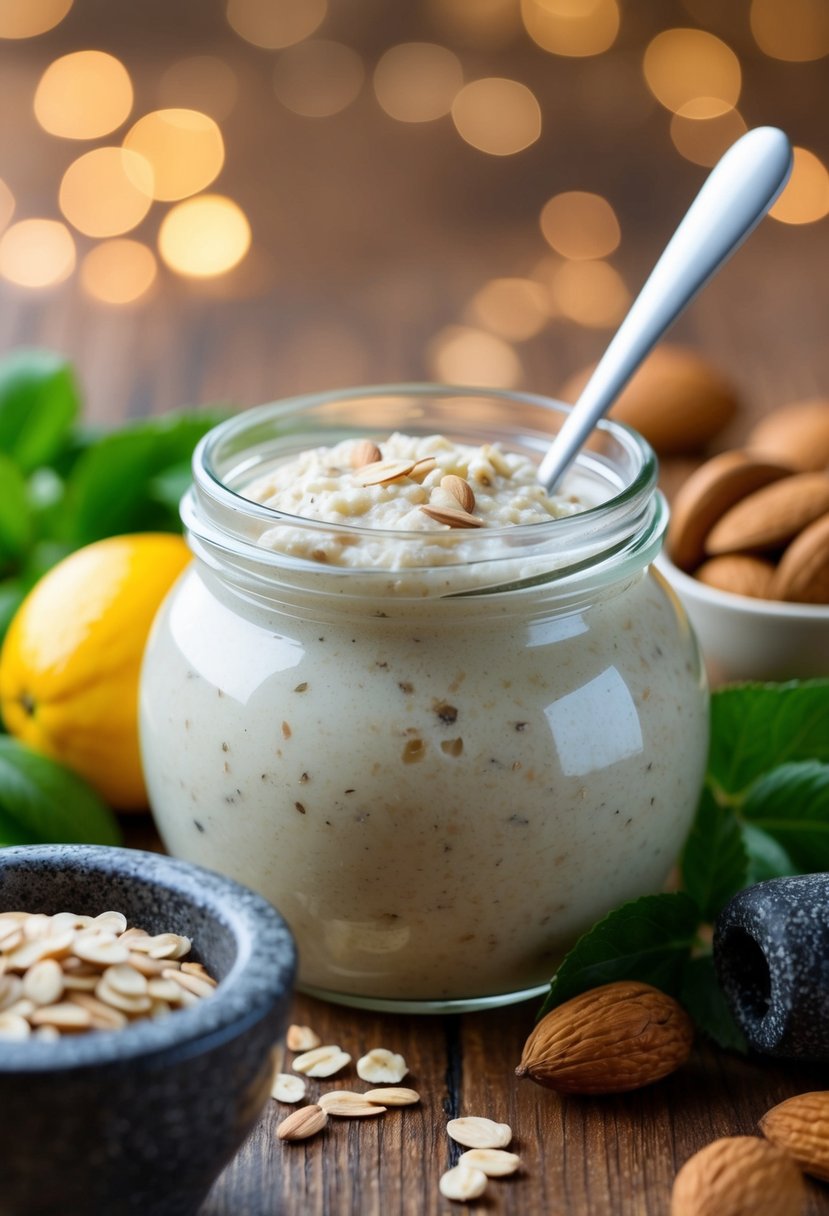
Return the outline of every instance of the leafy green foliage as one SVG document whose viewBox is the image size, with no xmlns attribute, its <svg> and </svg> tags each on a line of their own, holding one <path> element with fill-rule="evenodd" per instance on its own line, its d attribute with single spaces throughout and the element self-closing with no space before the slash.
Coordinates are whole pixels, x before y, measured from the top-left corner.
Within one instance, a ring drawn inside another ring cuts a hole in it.
<svg viewBox="0 0 829 1216">
<path fill-rule="evenodd" d="M 796 872 L 829 871 L 829 765 L 814 760 L 780 765 L 759 779 L 750 787 L 742 807 L 742 813 L 747 821 L 763 831 L 785 849 L 797 868 Z"/>
<path fill-rule="evenodd" d="M 98 796 L 82 779 L 55 762 L 8 737 L 0 737 L 0 845 L 49 842 L 119 844 L 121 837 L 114 815 Z"/>
<path fill-rule="evenodd" d="M 687 959 L 680 990 L 676 995 L 693 1019 L 698 1028 L 715 1041 L 719 1046 L 743 1053 L 747 1052 L 748 1048 L 744 1035 L 733 1019 L 717 980 L 712 956 L 708 953 Z"/>
<path fill-rule="evenodd" d="M 731 807 L 719 805 L 710 791 L 704 788 L 696 816 L 681 857 L 681 869 L 684 888 L 693 899 L 703 919 L 712 920 L 726 901 L 746 884 L 748 856 L 737 816 Z"/>
<path fill-rule="evenodd" d="M 65 359 L 52 352 L 40 350 L 18 350 L 0 359 L 0 450 L 9 456 L 22 472 L 28 473 L 41 466 L 50 464 L 63 449 L 80 406 L 78 391 L 71 367 Z"/>
</svg>

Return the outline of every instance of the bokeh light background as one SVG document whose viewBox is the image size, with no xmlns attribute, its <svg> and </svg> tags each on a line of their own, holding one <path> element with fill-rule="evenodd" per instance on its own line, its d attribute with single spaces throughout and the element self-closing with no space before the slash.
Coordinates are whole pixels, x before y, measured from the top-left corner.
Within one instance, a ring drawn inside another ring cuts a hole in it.
<svg viewBox="0 0 829 1216">
<path fill-rule="evenodd" d="M 91 417 L 112 419 L 182 404 L 224 399 L 242 404 L 349 383 L 431 378 L 555 393 L 571 372 L 598 355 L 710 166 L 746 128 L 769 122 L 786 128 L 797 148 L 793 179 L 767 222 L 682 321 L 677 332 L 739 376 L 748 361 L 767 404 L 827 390 L 807 360 L 789 358 L 786 338 L 796 317 L 799 347 L 825 348 L 829 274 L 829 0 L 139 0 L 0 0 L 0 346 L 47 343 L 72 355 L 89 387 Z"/>
</svg>

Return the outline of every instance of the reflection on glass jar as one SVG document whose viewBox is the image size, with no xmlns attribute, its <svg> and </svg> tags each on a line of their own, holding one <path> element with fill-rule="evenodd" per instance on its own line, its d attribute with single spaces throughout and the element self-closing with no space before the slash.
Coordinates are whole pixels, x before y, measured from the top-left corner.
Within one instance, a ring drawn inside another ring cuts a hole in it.
<svg viewBox="0 0 829 1216">
<path fill-rule="evenodd" d="M 493 441 L 537 459 L 564 416 L 564 406 L 529 395 L 421 386 L 391 387 L 301 398 L 248 412 L 212 431 L 195 455 L 195 486 L 183 503 L 183 515 L 197 560 L 171 594 L 150 638 L 142 682 L 142 746 L 153 809 L 168 850 L 236 877 L 267 895 L 289 921 L 300 948 L 300 986 L 332 999 L 395 1009 L 480 1007 L 518 999 L 545 985 L 563 953 L 594 920 L 624 900 L 661 889 L 683 840 L 701 784 L 707 741 L 707 698 L 695 642 L 676 599 L 651 567 L 667 520 L 648 445 L 627 428 L 604 423 L 565 488 L 593 506 L 579 514 L 523 526 L 441 531 L 441 564 L 422 565 L 423 533 L 371 533 L 372 552 L 385 537 L 395 564 L 334 566 L 256 543 L 285 529 L 317 539 L 360 546 L 369 530 L 288 517 L 243 497 L 245 487 L 303 449 L 396 430 L 417 435 L 440 433 L 465 444 Z"/>
</svg>

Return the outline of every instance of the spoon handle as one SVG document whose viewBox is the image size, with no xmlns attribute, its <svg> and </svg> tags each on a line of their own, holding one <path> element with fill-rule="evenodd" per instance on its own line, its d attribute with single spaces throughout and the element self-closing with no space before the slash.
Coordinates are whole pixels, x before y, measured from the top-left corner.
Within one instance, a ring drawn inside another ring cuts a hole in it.
<svg viewBox="0 0 829 1216">
<path fill-rule="evenodd" d="M 661 256 L 540 465 L 538 478 L 551 492 L 584 443 L 598 420 L 605 414 L 646 355 L 692 299 L 762 219 L 787 182 L 792 166 L 792 150 L 785 133 L 771 126 L 752 129 L 729 148 L 711 172 Z"/>
</svg>

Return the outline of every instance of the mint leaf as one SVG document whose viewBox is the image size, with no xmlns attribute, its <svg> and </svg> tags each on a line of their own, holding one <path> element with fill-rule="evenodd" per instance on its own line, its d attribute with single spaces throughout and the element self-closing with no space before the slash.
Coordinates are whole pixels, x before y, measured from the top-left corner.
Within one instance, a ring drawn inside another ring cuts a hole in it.
<svg viewBox="0 0 829 1216">
<path fill-rule="evenodd" d="M 623 979 L 634 979 L 646 982 L 672 995 L 678 995 L 690 949 L 695 940 L 700 917 L 698 907 L 686 893 L 678 892 L 646 896 L 627 903 L 610 913 L 580 938 L 564 959 L 552 980 L 549 993 L 539 1013 L 539 1017 L 570 998 L 599 985 Z"/>
<path fill-rule="evenodd" d="M 12 564 L 25 550 L 30 538 L 31 530 L 31 519 L 25 480 L 19 469 L 10 458 L 0 453 L 0 571 Z"/>
<path fill-rule="evenodd" d="M 195 445 L 203 435 L 227 415 L 218 411 L 203 411 L 195 413 L 175 413 L 137 423 L 103 437 L 81 454 L 69 475 L 67 483 L 65 527 L 67 539 L 78 546 L 115 534 L 149 530 L 179 531 L 178 502 L 169 494 L 159 493 L 159 477 L 189 461 Z"/>
<path fill-rule="evenodd" d="M 813 761 L 780 765 L 758 780 L 749 790 L 742 808 L 745 819 L 769 835 L 784 848 L 800 871 L 804 873 L 829 870 L 829 765 Z"/>
<path fill-rule="evenodd" d="M 813 759 L 829 762 L 829 678 L 778 684 L 747 684 L 724 688 L 714 693 L 711 700 L 711 742 L 707 778 L 718 789 L 730 795 L 741 795 L 759 777 L 777 765 Z"/>
<path fill-rule="evenodd" d="M 43 842 L 119 844 L 121 839 L 116 819 L 111 811 L 82 779 L 59 764 L 5 735 L 0 740 L 0 845 Z"/>
<path fill-rule="evenodd" d="M 747 1054 L 748 1045 L 742 1032 L 733 1019 L 719 984 L 711 955 L 706 955 L 688 960 L 678 998 L 698 1027 L 721 1047 Z"/>
<path fill-rule="evenodd" d="M 682 854 L 680 863 L 684 888 L 696 903 L 704 920 L 712 921 L 729 898 L 747 883 L 748 859 L 738 819 L 733 809 L 727 806 L 719 806 L 709 789 L 704 789 L 700 801 L 696 816 Z"/>
<path fill-rule="evenodd" d="M 54 460 L 61 452 L 79 408 L 78 392 L 70 365 L 64 358 L 52 352 L 34 349 L 16 351 L 0 359 L 0 450 L 8 455 L 20 469 L 27 473 Z"/>
<path fill-rule="evenodd" d="M 745 886 L 749 886 L 769 879 L 794 875 L 801 872 L 783 846 L 765 831 L 751 823 L 744 822 L 740 825 L 748 862 L 748 868 Z"/>
</svg>

